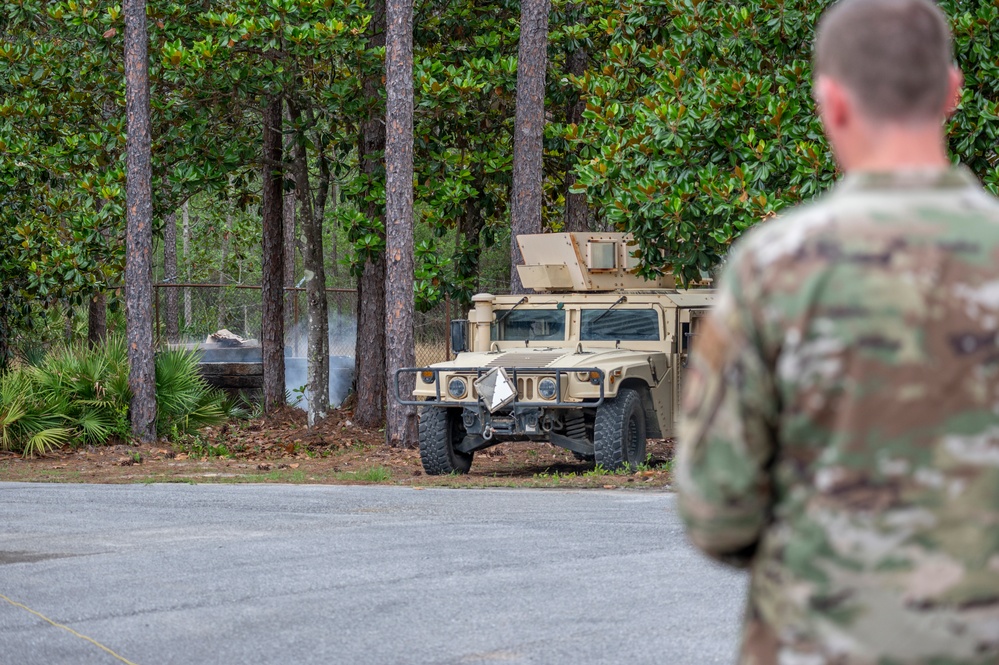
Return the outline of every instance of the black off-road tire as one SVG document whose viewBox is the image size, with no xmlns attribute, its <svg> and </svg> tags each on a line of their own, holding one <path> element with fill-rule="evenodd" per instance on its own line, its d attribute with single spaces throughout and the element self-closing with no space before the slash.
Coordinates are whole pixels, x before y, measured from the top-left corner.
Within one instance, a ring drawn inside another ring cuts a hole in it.
<svg viewBox="0 0 999 665">
<path fill-rule="evenodd" d="M 625 467 L 635 468 L 646 461 L 646 424 L 643 403 L 640 393 L 632 389 L 622 388 L 616 398 L 608 400 L 597 409 L 594 431 L 595 462 L 607 471 L 616 471 Z"/>
<path fill-rule="evenodd" d="M 421 461 L 426 474 L 433 475 L 466 474 L 469 470 L 475 453 L 461 453 L 454 449 L 465 437 L 465 431 L 458 414 L 449 409 L 437 407 L 424 407 L 421 411 L 419 425 L 419 444 Z"/>
</svg>

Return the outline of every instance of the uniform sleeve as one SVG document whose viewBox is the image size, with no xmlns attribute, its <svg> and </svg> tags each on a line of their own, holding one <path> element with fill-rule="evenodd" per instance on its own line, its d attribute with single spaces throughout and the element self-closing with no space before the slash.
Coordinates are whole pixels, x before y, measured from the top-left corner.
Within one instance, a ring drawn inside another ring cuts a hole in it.
<svg viewBox="0 0 999 665">
<path fill-rule="evenodd" d="M 675 481 L 678 489 L 680 510 L 691 541 L 705 553 L 728 564 L 743 567 L 748 566 L 771 515 L 772 489 L 770 466 L 776 450 L 775 427 L 777 408 L 773 375 L 765 359 L 752 308 L 741 285 L 752 285 L 752 276 L 743 272 L 741 257 L 735 257 L 722 279 L 717 303 L 693 342 L 684 384 L 679 448 Z"/>
</svg>

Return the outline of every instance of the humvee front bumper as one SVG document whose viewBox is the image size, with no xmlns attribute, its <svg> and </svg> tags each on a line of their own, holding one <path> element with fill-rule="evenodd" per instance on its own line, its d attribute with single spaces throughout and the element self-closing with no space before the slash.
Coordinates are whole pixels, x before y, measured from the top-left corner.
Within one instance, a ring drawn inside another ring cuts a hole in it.
<svg viewBox="0 0 999 665">
<path fill-rule="evenodd" d="M 605 372 L 598 368 L 503 368 L 516 386 L 520 377 L 529 377 L 533 379 L 554 378 L 556 385 L 556 396 L 549 400 L 522 400 L 518 390 L 511 404 L 511 408 L 592 408 L 602 405 L 605 399 Z M 481 399 L 445 400 L 442 396 L 442 389 L 440 374 L 457 375 L 467 378 L 479 379 L 494 368 L 443 368 L 426 367 L 422 368 L 403 368 L 396 371 L 395 378 L 395 398 L 401 405 L 424 406 L 432 406 L 445 408 L 483 406 Z M 563 384 L 571 380 L 573 374 L 597 374 L 598 399 L 586 401 L 578 399 L 569 399 L 564 395 Z M 433 373 L 433 384 L 435 388 L 435 395 L 433 400 L 404 399 L 401 394 L 400 380 L 403 375 L 414 374 L 414 381 L 420 381 L 423 373 Z"/>
<path fill-rule="evenodd" d="M 555 378 L 556 394 L 552 399 L 524 400 L 518 390 L 510 403 L 497 410 L 490 410 L 480 396 L 475 395 L 463 400 L 445 399 L 440 375 L 461 376 L 467 379 L 479 379 L 493 368 L 427 368 L 404 368 L 397 371 L 395 377 L 395 397 L 399 404 L 431 408 L 462 408 L 462 422 L 467 435 L 455 449 L 468 453 L 505 441 L 524 439 L 545 440 L 567 449 L 583 454 L 593 454 L 592 442 L 568 438 L 552 431 L 556 417 L 549 412 L 560 409 L 590 409 L 600 407 L 605 401 L 605 372 L 598 368 L 504 368 L 514 386 L 518 386 L 518 378 Z M 421 381 L 424 372 L 432 372 L 435 395 L 426 399 L 404 399 L 401 394 L 401 376 L 413 374 L 416 381 Z M 597 398 L 570 398 L 564 394 L 573 374 L 585 374 L 596 375 Z"/>
</svg>

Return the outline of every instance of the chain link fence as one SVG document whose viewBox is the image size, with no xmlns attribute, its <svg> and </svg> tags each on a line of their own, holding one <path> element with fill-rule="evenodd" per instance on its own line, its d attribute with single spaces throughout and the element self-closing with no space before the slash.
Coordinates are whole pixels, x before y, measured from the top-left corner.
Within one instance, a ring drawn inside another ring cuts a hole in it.
<svg viewBox="0 0 999 665">
<path fill-rule="evenodd" d="M 209 335 L 224 329 L 247 340 L 259 340 L 262 320 L 261 287 L 256 285 L 228 284 L 161 284 L 155 284 L 154 318 L 157 341 L 175 343 L 204 343 Z M 329 317 L 330 355 L 339 358 L 354 358 L 356 345 L 358 303 L 356 289 L 326 289 Z M 416 312 L 415 320 L 416 363 L 421 366 L 447 360 L 450 356 L 449 311 L 455 309 L 446 301 L 429 312 Z M 292 357 L 305 357 L 307 349 L 307 306 L 305 289 L 288 287 L 285 291 L 285 329 L 287 354 Z M 168 320 L 176 316 L 175 334 L 168 324 Z M 171 300 L 176 297 L 176 306 Z"/>
</svg>

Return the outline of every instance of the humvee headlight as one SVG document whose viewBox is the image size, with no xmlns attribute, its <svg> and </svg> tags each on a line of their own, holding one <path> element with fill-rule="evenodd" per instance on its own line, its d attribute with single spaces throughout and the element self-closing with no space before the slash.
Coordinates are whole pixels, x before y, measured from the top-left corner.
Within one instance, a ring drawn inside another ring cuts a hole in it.
<svg viewBox="0 0 999 665">
<path fill-rule="evenodd" d="M 554 399 L 557 393 L 557 384 L 554 378 L 543 378 L 538 385 L 538 394 L 544 399 L 549 400 Z"/>
<path fill-rule="evenodd" d="M 463 399 L 467 394 L 467 383 L 463 378 L 457 377 L 450 378 L 448 385 L 448 391 L 452 398 L 457 399 Z"/>
<path fill-rule="evenodd" d="M 421 373 L 421 377 L 422 381 L 426 384 L 430 384 L 434 383 L 435 377 L 435 372 L 427 370 L 422 372 Z"/>
<path fill-rule="evenodd" d="M 602 381 L 602 374 L 598 371 L 593 371 L 589 373 L 589 380 L 591 384 L 595 385 L 599 385 Z"/>
</svg>

